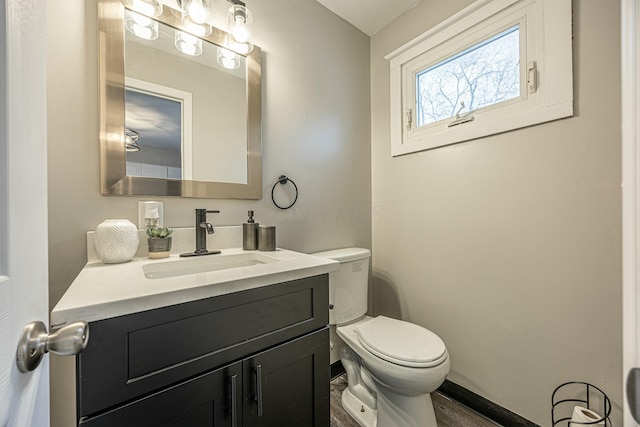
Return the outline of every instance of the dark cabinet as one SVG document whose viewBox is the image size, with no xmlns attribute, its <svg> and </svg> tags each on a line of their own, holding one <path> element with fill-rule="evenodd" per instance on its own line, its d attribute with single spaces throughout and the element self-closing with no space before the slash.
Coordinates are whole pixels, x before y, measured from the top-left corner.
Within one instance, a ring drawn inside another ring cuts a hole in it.
<svg viewBox="0 0 640 427">
<path fill-rule="evenodd" d="M 243 421 L 245 426 L 272 427 L 329 426 L 330 412 L 329 394 L 330 390 L 329 340 L 328 329 L 323 330 L 255 355 L 243 361 L 243 379 L 244 401 Z"/>
<path fill-rule="evenodd" d="M 212 427 L 226 427 L 239 426 L 242 397 L 240 384 L 242 372 L 242 362 L 234 364 L 208 373 L 119 407 L 111 411 L 81 420 L 79 425 L 89 427 Z"/>
<path fill-rule="evenodd" d="M 87 349 L 77 357 L 78 424 L 87 427 L 114 426 L 159 427 L 240 426 L 307 427 L 329 427 L 329 352 L 327 275 L 323 275 L 120 317 L 90 324 L 91 341 Z"/>
</svg>

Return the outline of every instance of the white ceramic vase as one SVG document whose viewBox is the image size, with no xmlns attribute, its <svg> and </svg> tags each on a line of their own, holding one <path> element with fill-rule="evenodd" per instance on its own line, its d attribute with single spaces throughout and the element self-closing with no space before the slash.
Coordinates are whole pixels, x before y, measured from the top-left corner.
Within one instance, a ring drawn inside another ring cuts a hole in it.
<svg viewBox="0 0 640 427">
<path fill-rule="evenodd" d="M 120 263 L 129 261 L 136 253 L 139 243 L 138 231 L 135 225 L 128 220 L 124 219 L 111 219 L 103 222 L 96 227 L 94 237 L 94 249 L 98 257 L 105 263 Z"/>
</svg>

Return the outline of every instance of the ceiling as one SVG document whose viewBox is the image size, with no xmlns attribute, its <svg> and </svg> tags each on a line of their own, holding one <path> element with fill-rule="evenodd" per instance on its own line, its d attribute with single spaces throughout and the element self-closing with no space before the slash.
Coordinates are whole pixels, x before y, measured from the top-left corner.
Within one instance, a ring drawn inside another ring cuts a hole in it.
<svg viewBox="0 0 640 427">
<path fill-rule="evenodd" d="M 403 13 L 417 5 L 422 0 L 316 0 L 321 4 L 359 29 L 371 37 Z"/>
</svg>

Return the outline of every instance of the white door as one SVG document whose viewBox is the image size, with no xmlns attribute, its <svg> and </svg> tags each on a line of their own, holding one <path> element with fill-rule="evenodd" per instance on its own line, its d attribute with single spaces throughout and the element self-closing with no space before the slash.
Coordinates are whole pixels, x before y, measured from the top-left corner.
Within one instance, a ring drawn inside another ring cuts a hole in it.
<svg viewBox="0 0 640 427">
<path fill-rule="evenodd" d="M 4 0 L 0 5 L 0 407 L 0 426 L 21 427 L 49 426 L 49 372 L 47 355 L 35 371 L 25 374 L 19 372 L 16 365 L 16 351 L 19 337 L 25 325 L 34 320 L 40 320 L 48 324 L 47 162 L 46 143 L 46 2 L 39 0 Z"/>
<path fill-rule="evenodd" d="M 640 330 L 640 115 L 640 43 L 640 0 L 622 0 L 621 28 L 622 38 L 622 140 L 623 222 L 623 368 L 624 390 L 624 427 L 637 427 L 640 420 Z"/>
</svg>

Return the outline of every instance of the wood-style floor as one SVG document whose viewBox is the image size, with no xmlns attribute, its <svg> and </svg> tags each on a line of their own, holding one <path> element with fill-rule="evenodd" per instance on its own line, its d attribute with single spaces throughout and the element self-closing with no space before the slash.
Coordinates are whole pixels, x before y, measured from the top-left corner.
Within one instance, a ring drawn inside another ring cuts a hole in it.
<svg viewBox="0 0 640 427">
<path fill-rule="evenodd" d="M 478 414 L 465 406 L 437 392 L 433 392 L 432 397 L 438 427 L 495 427 L 499 425 Z M 347 387 L 346 374 L 344 374 L 335 378 L 331 383 L 331 427 L 360 427 L 343 409 L 340 402 L 342 391 Z"/>
</svg>

